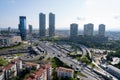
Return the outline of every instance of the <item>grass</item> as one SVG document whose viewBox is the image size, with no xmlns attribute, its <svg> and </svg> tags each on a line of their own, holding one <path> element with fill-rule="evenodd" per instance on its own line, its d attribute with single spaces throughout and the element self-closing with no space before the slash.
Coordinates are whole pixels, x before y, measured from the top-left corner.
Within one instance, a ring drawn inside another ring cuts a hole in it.
<svg viewBox="0 0 120 80">
<path fill-rule="evenodd" d="M 89 59 L 87 55 L 86 55 L 82 57 L 81 56 L 81 61 L 88 64 L 91 63 L 91 60 Z"/>
<path fill-rule="evenodd" d="M 5 47 L 1 47 L 0 50 L 4 50 L 16 48 L 20 48 L 23 47 L 24 44 L 23 43 L 19 43 L 19 44 L 12 46 Z"/>
<path fill-rule="evenodd" d="M 70 67 L 66 64 L 59 60 L 59 59 L 55 57 L 50 60 L 51 63 L 53 68 L 60 67 L 61 67 L 72 68 Z"/>
<path fill-rule="evenodd" d="M 92 67 L 93 68 L 94 68 L 98 69 L 99 68 L 92 63 L 87 64 Z"/>
<path fill-rule="evenodd" d="M 0 57 L 0 66 L 6 66 L 8 63 L 8 61 L 3 59 L 3 57 Z"/>
<path fill-rule="evenodd" d="M 14 54 L 14 56 L 22 56 L 24 54 Z"/>
</svg>

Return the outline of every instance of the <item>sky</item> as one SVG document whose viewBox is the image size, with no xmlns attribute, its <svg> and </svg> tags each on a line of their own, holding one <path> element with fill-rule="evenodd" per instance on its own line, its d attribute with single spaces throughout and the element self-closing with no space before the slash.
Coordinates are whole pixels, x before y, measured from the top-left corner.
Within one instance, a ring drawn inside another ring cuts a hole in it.
<svg viewBox="0 0 120 80">
<path fill-rule="evenodd" d="M 75 23 L 79 24 L 79 30 L 83 30 L 84 26 L 84 24 L 91 23 L 95 24 L 94 25 L 94 29 L 97 30 L 98 30 L 98 25 L 101 24 L 105 24 L 106 26 L 106 30 L 113 31 L 120 31 L 120 0 L 0 0 L 0 28 L 5 28 L 10 26 L 12 28 L 17 28 L 19 23 L 19 16 L 26 16 L 27 18 L 27 25 L 29 24 L 33 25 L 33 28 L 39 28 L 39 13 L 43 13 L 46 14 L 46 27 L 48 28 L 48 16 L 50 12 L 54 13 L 55 14 L 56 24 L 55 23 L 56 29 L 69 29 L 71 23 Z"/>
</svg>

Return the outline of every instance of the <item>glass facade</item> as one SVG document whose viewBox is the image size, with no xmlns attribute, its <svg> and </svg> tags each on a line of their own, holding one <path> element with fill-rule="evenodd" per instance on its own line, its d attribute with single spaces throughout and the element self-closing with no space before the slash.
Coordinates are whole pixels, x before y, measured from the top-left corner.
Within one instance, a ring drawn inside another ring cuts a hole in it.
<svg viewBox="0 0 120 80">
<path fill-rule="evenodd" d="M 26 27 L 26 17 L 25 16 L 21 16 L 19 17 L 20 21 L 19 27 L 20 33 L 20 37 L 21 35 L 22 40 L 26 40 L 26 34 L 27 36 Z"/>
</svg>

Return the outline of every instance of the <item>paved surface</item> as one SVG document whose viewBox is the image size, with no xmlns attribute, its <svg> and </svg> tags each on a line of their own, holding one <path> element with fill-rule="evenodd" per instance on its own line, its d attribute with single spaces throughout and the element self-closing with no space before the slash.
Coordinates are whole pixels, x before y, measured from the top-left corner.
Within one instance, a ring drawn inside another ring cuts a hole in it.
<svg viewBox="0 0 120 80">
<path fill-rule="evenodd" d="M 81 70 L 81 66 L 79 66 L 79 64 L 71 59 L 70 57 L 66 57 L 68 56 L 66 55 L 53 47 L 48 43 L 39 42 L 41 43 L 38 43 L 46 50 L 47 50 L 48 53 L 50 57 L 56 57 L 60 59 L 60 60 L 64 62 L 68 65 L 71 66 L 71 64 L 74 69 L 78 68 L 79 70 L 80 71 L 82 71 L 80 72 L 84 74 L 89 78 L 82 78 L 85 80 L 105 80 L 98 77 L 100 76 L 98 75 L 93 72 L 90 72 L 92 71 L 86 68 L 84 68 Z M 57 56 L 60 55 L 60 57 Z"/>
</svg>

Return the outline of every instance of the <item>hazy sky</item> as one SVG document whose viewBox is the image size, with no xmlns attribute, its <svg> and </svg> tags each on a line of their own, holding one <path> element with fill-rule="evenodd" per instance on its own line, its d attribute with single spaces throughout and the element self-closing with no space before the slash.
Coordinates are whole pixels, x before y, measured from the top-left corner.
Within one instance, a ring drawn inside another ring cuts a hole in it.
<svg viewBox="0 0 120 80">
<path fill-rule="evenodd" d="M 120 31 L 120 0 L 0 0 L 0 27 L 4 28 L 5 27 L 11 26 L 13 28 L 18 27 L 19 21 L 19 16 L 26 16 L 27 18 L 27 24 L 32 24 L 34 28 L 39 28 L 38 24 L 39 20 L 39 13 L 41 12 L 46 14 L 47 28 L 48 26 L 48 16 L 49 12 L 53 12 L 56 16 L 56 28 L 59 29 L 69 29 L 70 24 L 73 23 L 78 23 L 79 25 L 79 30 L 83 30 L 83 25 L 88 23 L 92 23 L 95 24 L 95 28 L 96 30 L 98 29 L 98 25 L 102 23 L 106 25 L 107 30 L 116 30 Z"/>
</svg>

